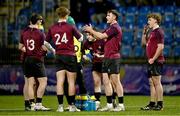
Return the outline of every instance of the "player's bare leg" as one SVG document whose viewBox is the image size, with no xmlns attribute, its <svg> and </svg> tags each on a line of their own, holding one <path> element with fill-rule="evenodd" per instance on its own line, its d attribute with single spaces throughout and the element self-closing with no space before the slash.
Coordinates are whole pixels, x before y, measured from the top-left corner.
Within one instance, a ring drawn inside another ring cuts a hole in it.
<svg viewBox="0 0 180 116">
<path fill-rule="evenodd" d="M 47 77 L 39 77 L 41 78 L 37 78 L 37 79 L 39 83 L 37 90 L 37 94 L 36 103 L 35 110 L 47 111 L 51 109 L 49 108 L 47 108 L 42 105 L 42 98 L 44 94 L 46 86 L 47 86 Z"/>
<path fill-rule="evenodd" d="M 35 81 L 34 77 L 29 77 L 28 80 L 28 94 L 31 107 L 31 110 L 34 110 L 35 105 L 34 94 L 34 87 Z"/>
<path fill-rule="evenodd" d="M 107 99 L 107 105 L 101 109 L 98 110 L 100 111 L 111 111 L 113 109 L 112 98 L 112 87 L 109 77 L 107 73 L 103 73 L 103 82 L 105 90 L 106 97 Z"/>
<path fill-rule="evenodd" d="M 150 100 L 149 104 L 141 108 L 141 110 L 153 110 L 155 106 L 157 99 L 155 98 L 157 98 L 156 93 L 156 92 L 154 84 L 152 80 L 152 78 L 149 78 L 150 92 Z"/>
<path fill-rule="evenodd" d="M 154 84 L 155 89 L 157 97 L 157 104 L 155 108 L 153 109 L 156 110 L 163 110 L 163 88 L 161 82 L 161 76 L 152 76 L 152 80 Z"/>
<path fill-rule="evenodd" d="M 23 92 L 25 105 L 25 110 L 28 110 L 26 111 L 30 110 L 30 105 L 28 93 L 28 82 L 27 77 L 24 76 L 25 84 L 24 82 Z"/>
<path fill-rule="evenodd" d="M 110 75 L 110 79 L 111 79 L 117 94 L 119 103 L 115 109 L 113 110 L 116 111 L 124 111 L 125 110 L 123 98 L 124 94 L 123 96 L 123 89 L 122 85 L 120 81 L 120 75 L 118 74 L 112 74 Z"/>
<path fill-rule="evenodd" d="M 57 93 L 57 97 L 59 105 L 57 111 L 58 112 L 63 112 L 64 111 L 63 106 L 63 96 L 64 92 L 63 88 L 64 84 L 65 76 L 66 71 L 65 70 L 61 70 L 61 71 L 56 72 L 57 82 L 56 91 Z"/>
<path fill-rule="evenodd" d="M 75 89 L 76 87 L 75 88 L 76 76 L 76 72 L 72 72 L 66 71 L 68 82 L 69 87 L 68 88 L 69 98 L 70 102 L 69 100 L 70 103 L 69 110 L 71 112 L 81 111 L 78 109 L 77 109 L 75 105 L 74 106 L 75 98 L 75 91 L 76 93 Z"/>
<path fill-rule="evenodd" d="M 99 109 L 100 108 L 100 104 L 101 90 L 101 82 L 102 74 L 96 71 L 93 71 L 92 74 L 93 74 L 94 86 L 94 95 L 96 99 L 96 109 Z"/>
</svg>

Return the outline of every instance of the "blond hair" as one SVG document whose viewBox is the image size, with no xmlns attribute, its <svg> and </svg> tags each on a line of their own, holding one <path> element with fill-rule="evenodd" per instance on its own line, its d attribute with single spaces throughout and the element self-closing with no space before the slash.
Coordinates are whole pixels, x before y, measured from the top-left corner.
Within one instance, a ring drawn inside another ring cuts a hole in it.
<svg viewBox="0 0 180 116">
<path fill-rule="evenodd" d="M 156 13 L 151 13 L 147 15 L 148 20 L 149 18 L 153 18 L 153 19 L 157 20 L 157 24 L 161 24 L 161 22 L 162 18 L 160 14 Z"/>
</svg>

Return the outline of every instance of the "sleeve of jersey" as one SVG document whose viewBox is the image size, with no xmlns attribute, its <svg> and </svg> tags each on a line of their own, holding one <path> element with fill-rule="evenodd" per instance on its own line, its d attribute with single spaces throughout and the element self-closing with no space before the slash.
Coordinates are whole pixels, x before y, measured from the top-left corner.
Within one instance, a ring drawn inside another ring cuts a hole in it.
<svg viewBox="0 0 180 116">
<path fill-rule="evenodd" d="M 78 31 L 76 27 L 73 27 L 73 35 L 79 40 L 77 41 L 81 41 L 79 42 L 83 41 L 83 35 Z"/>
<path fill-rule="evenodd" d="M 162 43 L 163 45 L 164 41 L 164 33 L 161 29 L 160 32 L 159 30 L 157 34 L 156 34 L 158 42 L 158 43 Z"/>
<path fill-rule="evenodd" d="M 104 32 L 107 34 L 108 38 L 110 38 L 114 35 L 116 35 L 117 31 L 118 30 L 114 27 L 111 27 Z"/>
<path fill-rule="evenodd" d="M 51 30 L 49 29 L 45 39 L 45 41 L 50 42 L 51 38 Z"/>
</svg>

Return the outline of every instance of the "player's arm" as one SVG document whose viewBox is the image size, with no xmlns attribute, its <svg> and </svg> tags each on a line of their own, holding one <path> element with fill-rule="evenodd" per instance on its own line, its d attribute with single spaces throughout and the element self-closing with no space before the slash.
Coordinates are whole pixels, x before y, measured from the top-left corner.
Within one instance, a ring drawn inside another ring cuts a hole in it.
<svg viewBox="0 0 180 116">
<path fill-rule="evenodd" d="M 156 51 L 156 52 L 153 58 L 155 60 L 158 58 L 163 51 L 164 47 L 164 44 L 160 43 L 159 43 L 157 48 Z"/>
<path fill-rule="evenodd" d="M 51 53 L 55 54 L 55 50 L 51 45 L 49 42 L 45 41 L 44 42 L 44 46 L 42 47 L 46 47 L 48 51 L 53 52 Z"/>
<path fill-rule="evenodd" d="M 93 55 L 99 58 L 104 58 L 104 55 L 101 55 L 97 53 L 94 53 Z"/>
<path fill-rule="evenodd" d="M 149 29 L 148 25 L 145 25 L 143 31 L 141 40 L 141 44 L 142 46 L 146 45 L 147 41 L 146 37 L 147 39 L 147 33 Z"/>
<path fill-rule="evenodd" d="M 159 43 L 154 56 L 153 55 L 153 59 L 152 57 L 149 61 L 150 64 L 154 63 L 154 62 L 160 55 L 163 51 L 164 47 L 164 44 L 160 43 Z"/>
<path fill-rule="evenodd" d="M 108 35 L 105 33 L 98 32 L 93 29 L 91 25 L 89 26 L 90 25 L 85 25 L 83 28 L 84 31 L 88 32 L 93 35 L 96 39 L 104 39 L 108 38 Z"/>
<path fill-rule="evenodd" d="M 21 49 L 22 52 L 26 52 L 26 50 L 24 44 L 21 43 L 20 42 L 18 47 L 20 51 Z"/>
</svg>

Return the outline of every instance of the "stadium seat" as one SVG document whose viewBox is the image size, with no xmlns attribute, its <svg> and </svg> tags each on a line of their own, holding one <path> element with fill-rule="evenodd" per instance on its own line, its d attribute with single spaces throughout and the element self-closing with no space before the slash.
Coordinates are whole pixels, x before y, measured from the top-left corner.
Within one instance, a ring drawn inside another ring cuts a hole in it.
<svg viewBox="0 0 180 116">
<path fill-rule="evenodd" d="M 170 57 L 171 55 L 171 46 L 167 45 L 165 45 L 164 48 L 163 53 L 165 57 Z"/>
<path fill-rule="evenodd" d="M 180 28 L 180 13 L 176 15 L 175 18 L 175 26 L 178 28 Z"/>
<path fill-rule="evenodd" d="M 130 7 L 127 7 L 126 13 L 129 14 L 137 14 L 138 12 L 138 11 L 137 7 L 132 6 L 128 6 Z"/>
<path fill-rule="evenodd" d="M 137 20 L 137 24 L 138 28 L 142 29 L 143 28 L 146 23 L 147 25 L 147 20 L 146 16 L 147 18 L 146 14 L 140 14 L 139 16 L 138 14 Z"/>
<path fill-rule="evenodd" d="M 84 25 L 84 23 L 76 23 L 77 28 L 80 30 L 82 30 L 82 28 Z"/>
<path fill-rule="evenodd" d="M 175 57 L 180 57 L 180 45 L 176 46 L 175 46 L 173 50 L 174 56 Z"/>
<path fill-rule="evenodd" d="M 164 43 L 167 45 L 171 45 L 173 42 L 173 36 L 172 29 L 164 29 L 164 40 L 165 38 Z"/>
<path fill-rule="evenodd" d="M 173 28 L 174 24 L 174 14 L 169 13 L 165 13 L 164 16 L 164 26 L 167 28 Z"/>
<path fill-rule="evenodd" d="M 142 29 L 138 30 L 137 30 L 134 36 L 135 36 L 135 39 L 136 45 L 141 45 L 142 32 Z"/>
<path fill-rule="evenodd" d="M 121 49 L 121 53 L 122 57 L 127 57 L 125 58 L 130 57 L 131 57 L 132 53 L 132 50 L 130 46 L 128 45 L 126 46 L 122 46 Z"/>
<path fill-rule="evenodd" d="M 125 17 L 125 22 L 124 27 L 127 29 L 133 29 L 135 24 L 135 16 L 132 14 L 127 14 Z"/>
<path fill-rule="evenodd" d="M 118 18 L 118 22 L 120 26 L 123 26 L 123 16 L 121 14 Z"/>
<path fill-rule="evenodd" d="M 118 8 L 119 13 L 123 14 L 122 15 L 126 14 L 126 8 L 121 6 Z"/>
<path fill-rule="evenodd" d="M 139 12 L 139 14 L 145 14 L 146 15 L 151 12 L 150 6 L 142 6 L 144 7 L 140 7 Z"/>
<path fill-rule="evenodd" d="M 144 50 L 145 52 L 144 48 L 141 47 L 143 46 L 135 46 L 134 50 L 133 51 L 134 55 L 133 53 L 134 57 L 143 57 L 144 55 Z"/>
<path fill-rule="evenodd" d="M 175 37 L 175 41 L 177 45 L 180 44 L 180 28 L 177 28 L 174 33 L 175 35 L 174 39 Z"/>
<path fill-rule="evenodd" d="M 170 13 L 174 14 L 176 10 L 176 7 L 174 6 L 165 6 L 164 11 L 164 13 Z"/>
<path fill-rule="evenodd" d="M 99 29 L 101 30 L 107 28 L 107 24 L 105 23 L 100 23 L 98 26 Z"/>
<path fill-rule="evenodd" d="M 129 30 L 125 30 L 124 32 L 123 30 L 123 36 L 122 40 L 123 44 L 132 46 L 133 42 L 133 31 Z"/>
<path fill-rule="evenodd" d="M 163 14 L 164 12 L 164 10 L 162 6 L 153 6 L 152 11 L 154 13 L 159 13 Z"/>
</svg>

